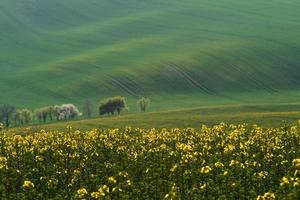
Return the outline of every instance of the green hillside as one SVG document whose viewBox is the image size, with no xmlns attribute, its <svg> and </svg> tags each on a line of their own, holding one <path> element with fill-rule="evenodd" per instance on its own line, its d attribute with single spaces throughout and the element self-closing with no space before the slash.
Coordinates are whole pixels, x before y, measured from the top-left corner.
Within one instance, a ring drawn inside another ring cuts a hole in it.
<svg viewBox="0 0 300 200">
<path fill-rule="evenodd" d="M 0 103 L 10 103 L 20 106 L 35 107 L 50 104 L 70 102 L 78 104 L 85 99 L 97 100 L 112 95 L 123 95 L 129 98 L 129 103 L 133 105 L 137 96 L 148 96 L 153 99 L 153 110 L 214 104 L 280 102 L 285 103 L 298 101 L 300 97 L 300 36 L 300 0 L 271 0 L 267 1 L 255 0 L 248 1 L 234 0 L 146 0 L 88 0 L 0 0 Z"/>
</svg>

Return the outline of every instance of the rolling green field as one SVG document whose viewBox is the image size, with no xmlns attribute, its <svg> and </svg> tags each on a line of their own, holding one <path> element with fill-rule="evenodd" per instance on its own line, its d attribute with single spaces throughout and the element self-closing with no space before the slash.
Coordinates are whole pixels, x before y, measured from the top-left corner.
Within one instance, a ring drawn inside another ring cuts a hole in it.
<svg viewBox="0 0 300 200">
<path fill-rule="evenodd" d="M 300 50 L 300 16 L 299 12 L 300 2 L 296 0 L 245 1 L 237 0 L 190 0 L 186 1 L 172 0 L 151 0 L 147 1 L 131 0 L 91 0 L 87 1 L 77 0 L 2 0 L 0 4 L 0 72 L 0 103 L 8 103 L 23 107 L 35 108 L 39 106 L 71 102 L 78 105 L 85 99 L 96 101 L 112 95 L 122 95 L 128 98 L 132 113 L 136 112 L 135 102 L 138 96 L 147 96 L 153 99 L 151 111 L 156 111 L 212 105 L 260 103 L 295 103 L 299 100 L 300 74 L 299 54 Z"/>
</svg>

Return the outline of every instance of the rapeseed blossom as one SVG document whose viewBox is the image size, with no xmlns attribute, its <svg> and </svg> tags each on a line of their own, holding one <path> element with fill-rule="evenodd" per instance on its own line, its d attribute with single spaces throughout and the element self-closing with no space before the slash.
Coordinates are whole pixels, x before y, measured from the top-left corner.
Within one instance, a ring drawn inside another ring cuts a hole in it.
<svg viewBox="0 0 300 200">
<path fill-rule="evenodd" d="M 112 176 L 108 178 L 108 182 L 114 184 L 117 182 L 115 178 Z"/>
<path fill-rule="evenodd" d="M 88 194 L 87 190 L 85 188 L 81 188 L 77 190 L 75 197 L 81 199 L 85 198 Z"/>
<path fill-rule="evenodd" d="M 106 196 L 106 194 L 109 194 L 110 190 L 109 192 L 109 187 L 106 185 L 104 185 L 100 187 L 99 190 L 98 190 L 101 196 Z"/>
<path fill-rule="evenodd" d="M 7 158 L 3 156 L 0 156 L 0 170 L 3 169 L 7 169 L 8 168 L 7 163 Z"/>
<path fill-rule="evenodd" d="M 99 193 L 101 192 L 92 192 L 91 195 L 92 198 L 97 199 L 99 199 L 103 196 Z"/>
<path fill-rule="evenodd" d="M 264 179 L 267 178 L 268 174 L 268 172 L 266 171 L 262 171 L 258 173 L 258 176 Z"/>
<path fill-rule="evenodd" d="M 217 162 L 213 165 L 217 168 L 223 168 L 224 166 L 224 164 L 220 162 Z"/>
<path fill-rule="evenodd" d="M 298 159 L 293 159 L 293 161 L 292 162 L 294 167 L 298 169 L 300 169 L 300 158 L 296 158 Z"/>
<path fill-rule="evenodd" d="M 275 194 L 270 192 L 265 193 L 263 196 L 259 196 L 258 195 L 257 200 L 271 200 L 275 199 Z"/>
<path fill-rule="evenodd" d="M 21 186 L 25 189 L 30 189 L 35 187 L 34 183 L 30 182 L 32 181 L 26 180 L 23 182 L 23 186 Z"/>
<path fill-rule="evenodd" d="M 123 129 L 95 129 L 87 131 L 78 131 L 70 128 L 66 131 L 49 131 L 43 130 L 33 133 L 29 129 L 23 134 L 0 134 L 0 182 L 1 194 L 10 199 L 14 199 L 18 196 L 41 196 L 46 199 L 179 199 L 214 199 L 217 193 L 222 199 L 275 199 L 287 199 L 295 196 L 300 188 L 300 125 L 288 128 L 273 128 L 267 129 L 257 126 L 243 125 L 228 125 L 224 123 L 212 127 L 204 126 L 199 129 L 144 129 L 127 127 Z"/>
<path fill-rule="evenodd" d="M 280 186 L 284 186 L 289 184 L 290 183 L 288 178 L 287 177 L 283 177 L 281 180 Z"/>
<path fill-rule="evenodd" d="M 212 170 L 213 169 L 209 166 L 205 166 L 201 168 L 200 172 L 203 174 L 207 174 L 211 172 Z"/>
</svg>

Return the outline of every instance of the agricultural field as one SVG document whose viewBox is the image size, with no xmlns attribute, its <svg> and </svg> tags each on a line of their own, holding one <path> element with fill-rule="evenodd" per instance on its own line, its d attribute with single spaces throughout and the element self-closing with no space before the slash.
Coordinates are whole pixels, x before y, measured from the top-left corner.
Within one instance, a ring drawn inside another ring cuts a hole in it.
<svg viewBox="0 0 300 200">
<path fill-rule="evenodd" d="M 97 102 L 106 97 L 120 95 L 124 96 L 135 104 L 138 96 L 147 96 L 154 100 L 156 108 L 176 109 L 187 104 L 191 107 L 211 104 L 236 103 L 272 103 L 276 102 L 289 103 L 299 100 L 300 69 L 299 64 L 300 39 L 299 12 L 300 2 L 296 0 L 271 0 L 267 1 L 255 0 L 248 1 L 234 0 L 187 0 L 153 0 L 149 1 L 131 0 L 90 0 L 89 2 L 78 0 L 1 0 L 0 9 L 0 72 L 0 89 L 1 93 L 0 104 L 9 103 L 21 108 L 36 108 L 49 105 L 72 103 L 79 106 L 82 101 L 88 99 Z"/>
<path fill-rule="evenodd" d="M 300 199 L 300 121 L 294 126 L 286 126 L 266 129 L 256 125 L 230 125 L 223 123 L 211 127 L 203 126 L 197 129 L 190 128 L 182 129 L 142 129 L 129 127 L 122 129 L 95 129 L 87 131 L 78 131 L 69 126 L 65 132 L 40 130 L 39 132 L 20 135 L 16 134 L 1 132 L 0 141 L 0 199 L 7 199 L 258 199 Z"/>
</svg>

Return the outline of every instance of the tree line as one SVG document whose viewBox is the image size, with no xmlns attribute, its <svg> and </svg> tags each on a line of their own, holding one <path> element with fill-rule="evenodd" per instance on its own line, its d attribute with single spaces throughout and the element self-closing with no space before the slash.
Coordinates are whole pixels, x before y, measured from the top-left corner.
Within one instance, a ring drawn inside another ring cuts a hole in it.
<svg viewBox="0 0 300 200">
<path fill-rule="evenodd" d="M 76 117 L 81 115 L 81 114 L 76 106 L 72 104 L 67 104 L 51 106 L 47 106 L 45 107 L 39 108 L 33 111 L 28 109 L 17 109 L 13 106 L 6 104 L 2 105 L 0 105 L 0 120 L 4 123 L 6 127 L 10 127 L 13 122 L 15 126 L 19 126 L 29 124 L 31 121 L 36 120 L 40 122 L 41 123 L 45 123 L 48 121 L 54 121 L 55 118 L 58 121 L 70 119 L 75 119 Z"/>
<path fill-rule="evenodd" d="M 83 115 L 88 118 L 92 117 L 93 111 L 93 103 L 89 101 L 85 101 L 82 106 L 82 114 L 79 110 L 74 104 L 66 104 L 51 106 L 47 106 L 39 108 L 34 110 L 26 109 L 17 109 L 16 107 L 6 104 L 0 105 L 0 120 L 6 127 L 27 125 L 32 122 L 37 121 L 40 123 L 45 123 L 50 121 L 54 121 L 71 120 Z M 117 114 L 120 115 L 124 110 L 128 110 L 127 103 L 125 97 L 118 96 L 105 99 L 99 103 L 98 107 L 98 111 L 99 115 L 113 115 Z M 146 109 L 150 103 L 150 99 L 143 97 L 137 101 L 137 105 L 138 105 L 141 112 L 146 112 Z"/>
</svg>

